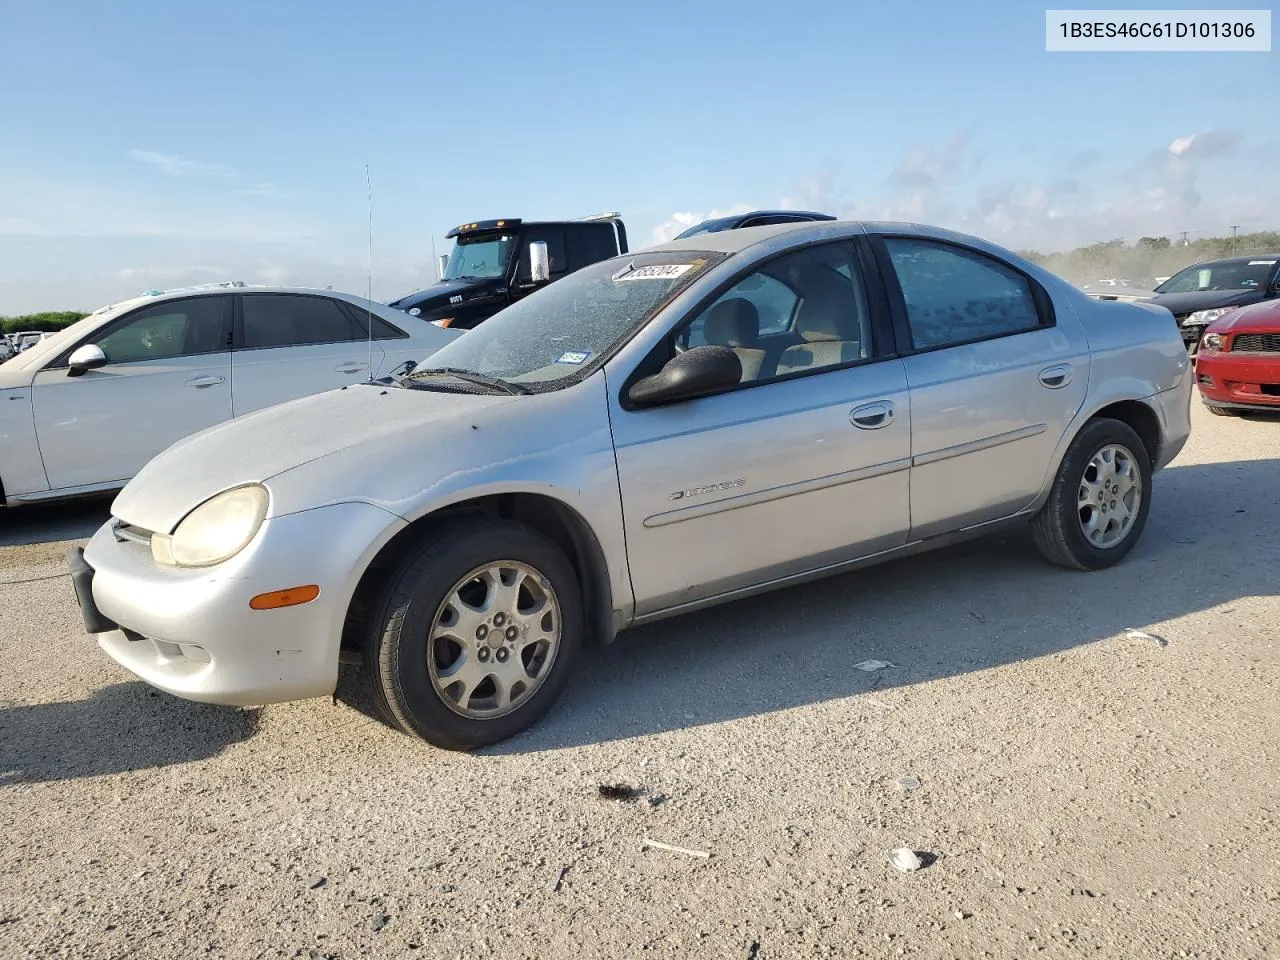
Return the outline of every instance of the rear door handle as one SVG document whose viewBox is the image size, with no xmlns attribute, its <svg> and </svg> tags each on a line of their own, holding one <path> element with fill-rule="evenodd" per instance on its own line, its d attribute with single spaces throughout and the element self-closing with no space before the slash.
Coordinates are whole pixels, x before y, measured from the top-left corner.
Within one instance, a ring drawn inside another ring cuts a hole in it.
<svg viewBox="0 0 1280 960">
<path fill-rule="evenodd" d="M 850 412 L 850 419 L 853 425 L 862 429 L 880 429 L 890 424 L 893 420 L 894 410 L 892 402 L 885 400 L 861 405 Z"/>
<path fill-rule="evenodd" d="M 225 382 L 225 378 L 220 376 L 206 376 L 199 377 L 186 381 L 186 385 L 190 387 L 201 388 L 205 388 Z"/>
<path fill-rule="evenodd" d="M 369 367 L 367 363 L 360 363 L 352 361 L 348 361 L 340 364 L 334 368 L 336 372 L 343 374 L 355 374 L 368 369 Z"/>
<path fill-rule="evenodd" d="M 1072 376 L 1072 368 L 1070 364 L 1060 364 L 1046 368 L 1039 373 L 1039 381 L 1046 387 L 1052 389 L 1059 389 L 1069 384 Z"/>
</svg>

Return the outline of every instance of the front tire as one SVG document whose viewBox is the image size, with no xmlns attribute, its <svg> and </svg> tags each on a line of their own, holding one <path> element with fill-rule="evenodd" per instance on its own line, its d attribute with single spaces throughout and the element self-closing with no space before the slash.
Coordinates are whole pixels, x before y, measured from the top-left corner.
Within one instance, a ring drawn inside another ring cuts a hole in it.
<svg viewBox="0 0 1280 960">
<path fill-rule="evenodd" d="M 1151 458 L 1139 435 L 1125 423 L 1107 418 L 1098 418 L 1087 422 L 1068 448 L 1053 483 L 1048 500 L 1031 522 L 1033 540 L 1043 556 L 1056 565 L 1079 570 L 1096 570 L 1112 566 L 1122 560 L 1135 545 L 1145 524 L 1151 500 Z"/>
<path fill-rule="evenodd" d="M 523 524 L 481 517 L 452 520 L 434 529 L 392 576 L 380 613 L 375 619 L 363 653 L 363 673 L 374 700 L 390 723 L 441 748 L 468 750 L 500 742 L 531 726 L 548 711 L 570 678 L 583 646 L 583 618 L 581 593 L 574 570 L 559 548 Z"/>
</svg>

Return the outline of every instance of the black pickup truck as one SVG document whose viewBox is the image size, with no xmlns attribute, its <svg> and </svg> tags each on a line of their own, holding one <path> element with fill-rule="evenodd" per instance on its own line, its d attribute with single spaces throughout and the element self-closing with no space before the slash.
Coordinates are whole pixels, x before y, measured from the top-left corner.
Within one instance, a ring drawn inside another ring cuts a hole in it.
<svg viewBox="0 0 1280 960">
<path fill-rule="evenodd" d="M 456 240 L 451 254 L 441 258 L 441 279 L 429 287 L 392 301 L 389 305 L 442 326 L 469 330 L 520 298 L 587 265 L 628 252 L 626 229 L 617 212 L 572 220 L 528 222 L 513 218 L 479 221 L 464 224 L 449 231 L 445 238 Z M 550 272 L 546 280 L 535 278 L 533 246 L 544 243 Z"/>
</svg>

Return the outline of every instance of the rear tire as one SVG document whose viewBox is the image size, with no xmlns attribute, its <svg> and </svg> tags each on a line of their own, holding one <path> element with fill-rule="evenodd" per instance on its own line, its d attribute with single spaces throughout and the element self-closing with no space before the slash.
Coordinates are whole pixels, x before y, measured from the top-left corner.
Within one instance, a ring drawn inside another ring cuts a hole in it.
<svg viewBox="0 0 1280 960">
<path fill-rule="evenodd" d="M 481 517 L 451 520 L 432 530 L 391 576 L 386 594 L 364 646 L 362 674 L 374 701 L 391 725 L 445 749 L 470 750 L 507 739 L 538 721 L 559 697 L 580 656 L 584 633 L 581 593 L 574 570 L 558 547 L 523 524 Z"/>
<path fill-rule="evenodd" d="M 1144 527 L 1151 500 L 1151 458 L 1139 435 L 1124 422 L 1106 418 L 1097 418 L 1087 422 L 1069 446 L 1053 482 L 1048 499 L 1031 523 L 1033 540 L 1043 557 L 1056 565 L 1079 570 L 1095 570 L 1110 567 L 1124 558 L 1136 543 Z"/>
</svg>

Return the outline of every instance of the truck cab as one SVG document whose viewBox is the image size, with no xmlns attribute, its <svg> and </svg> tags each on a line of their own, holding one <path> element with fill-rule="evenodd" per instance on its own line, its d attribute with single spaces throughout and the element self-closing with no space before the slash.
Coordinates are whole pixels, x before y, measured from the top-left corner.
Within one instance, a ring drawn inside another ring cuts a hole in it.
<svg viewBox="0 0 1280 960">
<path fill-rule="evenodd" d="M 522 297 L 589 264 L 628 252 L 625 226 L 616 212 L 572 220 L 528 222 L 513 218 L 471 222 L 452 229 L 445 237 L 456 241 L 450 254 L 440 257 L 439 280 L 432 286 L 392 301 L 389 306 L 452 329 L 470 329 Z M 545 250 L 546 276 L 536 267 Z"/>
</svg>

